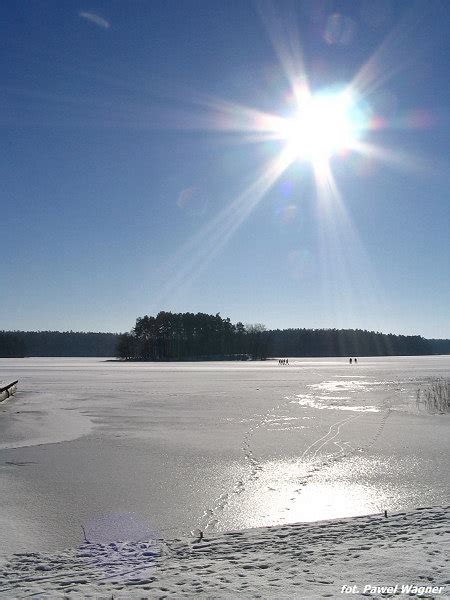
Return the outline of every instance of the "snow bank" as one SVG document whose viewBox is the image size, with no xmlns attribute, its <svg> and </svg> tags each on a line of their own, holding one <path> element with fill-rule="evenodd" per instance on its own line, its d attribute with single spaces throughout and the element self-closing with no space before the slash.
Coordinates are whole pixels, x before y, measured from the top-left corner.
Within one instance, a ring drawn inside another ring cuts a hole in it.
<svg viewBox="0 0 450 600">
<path fill-rule="evenodd" d="M 417 508 L 416 510 L 387 516 L 378 515 L 306 524 L 296 524 L 225 533 L 197 541 L 187 539 L 159 540 L 148 542 L 119 542 L 107 544 L 85 543 L 78 547 L 55 554 L 33 553 L 16 554 L 6 560 L 0 569 L 0 597 L 10 599 L 34 596 L 40 598 L 116 598 L 210 597 L 318 598 L 366 597 L 370 598 L 407 597 L 449 598 L 448 566 L 449 522 L 450 507 Z"/>
</svg>

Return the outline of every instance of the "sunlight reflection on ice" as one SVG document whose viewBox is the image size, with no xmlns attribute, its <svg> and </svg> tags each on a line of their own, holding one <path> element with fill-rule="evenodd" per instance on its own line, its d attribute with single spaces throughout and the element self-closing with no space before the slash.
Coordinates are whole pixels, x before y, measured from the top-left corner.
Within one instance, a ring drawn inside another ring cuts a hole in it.
<svg viewBox="0 0 450 600">
<path fill-rule="evenodd" d="M 352 399 L 349 397 L 344 397 L 322 396 L 300 394 L 295 396 L 295 399 L 290 399 L 290 404 L 298 404 L 301 406 L 307 406 L 311 408 L 333 410 L 341 410 L 359 412 L 379 412 L 380 409 L 372 405 L 362 406 L 364 405 L 353 405 L 348 403 Z"/>
<path fill-rule="evenodd" d="M 356 461 L 353 457 L 337 462 L 330 461 L 326 466 L 318 460 L 298 462 L 286 461 L 267 462 L 257 481 L 247 484 L 245 490 L 230 505 L 230 513 L 227 517 L 227 527 L 254 527 L 300 521 L 305 522 L 371 514 L 400 509 L 406 498 L 415 494 L 420 496 L 420 490 L 410 490 L 407 485 L 401 490 L 380 479 L 384 474 L 382 461 L 375 457 L 359 457 Z M 405 465 L 400 461 L 393 461 L 392 472 L 393 477 L 404 471 Z"/>
<path fill-rule="evenodd" d="M 387 406 L 375 406 L 373 403 L 365 405 L 362 403 L 373 390 L 385 386 L 389 386 L 394 382 L 386 381 L 370 381 L 350 376 L 341 376 L 340 379 L 324 381 L 320 383 L 306 385 L 308 389 L 312 389 L 312 393 L 306 394 L 298 394 L 294 397 L 285 397 L 290 403 L 317 409 L 340 410 L 359 412 L 378 412 Z M 372 403 L 375 399 L 371 396 Z M 398 387 L 396 391 L 402 391 Z M 346 395 L 336 395 L 341 393 Z"/>
<path fill-rule="evenodd" d="M 382 385 L 382 382 L 358 381 L 333 381 L 327 381 L 316 384 L 311 384 L 307 387 L 318 390 L 329 391 L 338 391 L 342 390 L 351 391 L 365 391 L 369 386 L 378 385 Z"/>
</svg>

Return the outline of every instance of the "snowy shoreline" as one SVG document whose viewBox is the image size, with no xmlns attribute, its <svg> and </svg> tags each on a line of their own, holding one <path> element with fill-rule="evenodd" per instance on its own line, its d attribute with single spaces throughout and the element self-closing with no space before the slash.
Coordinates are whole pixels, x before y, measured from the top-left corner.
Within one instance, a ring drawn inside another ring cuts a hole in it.
<svg viewBox="0 0 450 600">
<path fill-rule="evenodd" d="M 56 553 L 18 553 L 4 559 L 1 569 L 0 597 L 11 599 L 36 595 L 40 598 L 163 598 L 168 596 L 218 598 L 227 597 L 298 598 L 346 597 L 383 598 L 395 597 L 448 598 L 450 591 L 448 575 L 450 535 L 449 522 L 450 506 L 418 508 L 409 512 L 400 512 L 388 516 L 376 515 L 310 523 L 301 523 L 230 532 L 207 536 L 201 542 L 186 538 L 167 541 L 98 543 L 83 542 L 80 546 Z"/>
</svg>

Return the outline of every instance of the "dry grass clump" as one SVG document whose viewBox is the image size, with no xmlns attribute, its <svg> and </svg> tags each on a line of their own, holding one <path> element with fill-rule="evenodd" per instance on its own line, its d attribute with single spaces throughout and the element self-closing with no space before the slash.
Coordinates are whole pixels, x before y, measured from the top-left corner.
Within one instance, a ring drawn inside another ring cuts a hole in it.
<svg viewBox="0 0 450 600">
<path fill-rule="evenodd" d="M 450 411 L 450 389 L 449 382 L 443 378 L 439 378 L 432 381 L 423 389 L 419 388 L 417 391 L 416 398 L 418 409 L 423 405 L 428 412 L 433 413 L 438 413 L 442 414 Z"/>
</svg>

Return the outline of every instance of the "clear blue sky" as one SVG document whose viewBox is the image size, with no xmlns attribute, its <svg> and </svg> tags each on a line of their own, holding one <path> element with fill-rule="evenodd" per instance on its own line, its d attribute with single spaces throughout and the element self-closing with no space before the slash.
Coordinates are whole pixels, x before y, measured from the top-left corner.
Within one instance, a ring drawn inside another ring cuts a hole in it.
<svg viewBox="0 0 450 600">
<path fill-rule="evenodd" d="M 265 323 L 267 327 L 346 327 L 450 338 L 449 67 L 450 59 L 450 3 L 431 0 L 415 3 L 409 0 L 263 2 L 210 0 L 118 1 L 4 0 L 0 7 L 1 72 L 0 329 L 127 331 L 138 316 L 163 310 L 220 313 L 236 321 Z M 270 179 L 269 167 L 280 155 L 287 142 L 264 132 L 262 113 L 288 119 L 295 113 L 292 86 L 298 76 L 315 95 L 336 86 L 355 85 L 368 122 L 360 140 L 365 148 L 332 155 L 328 162 L 337 187 L 320 195 L 312 161 L 298 158 Z"/>
</svg>

